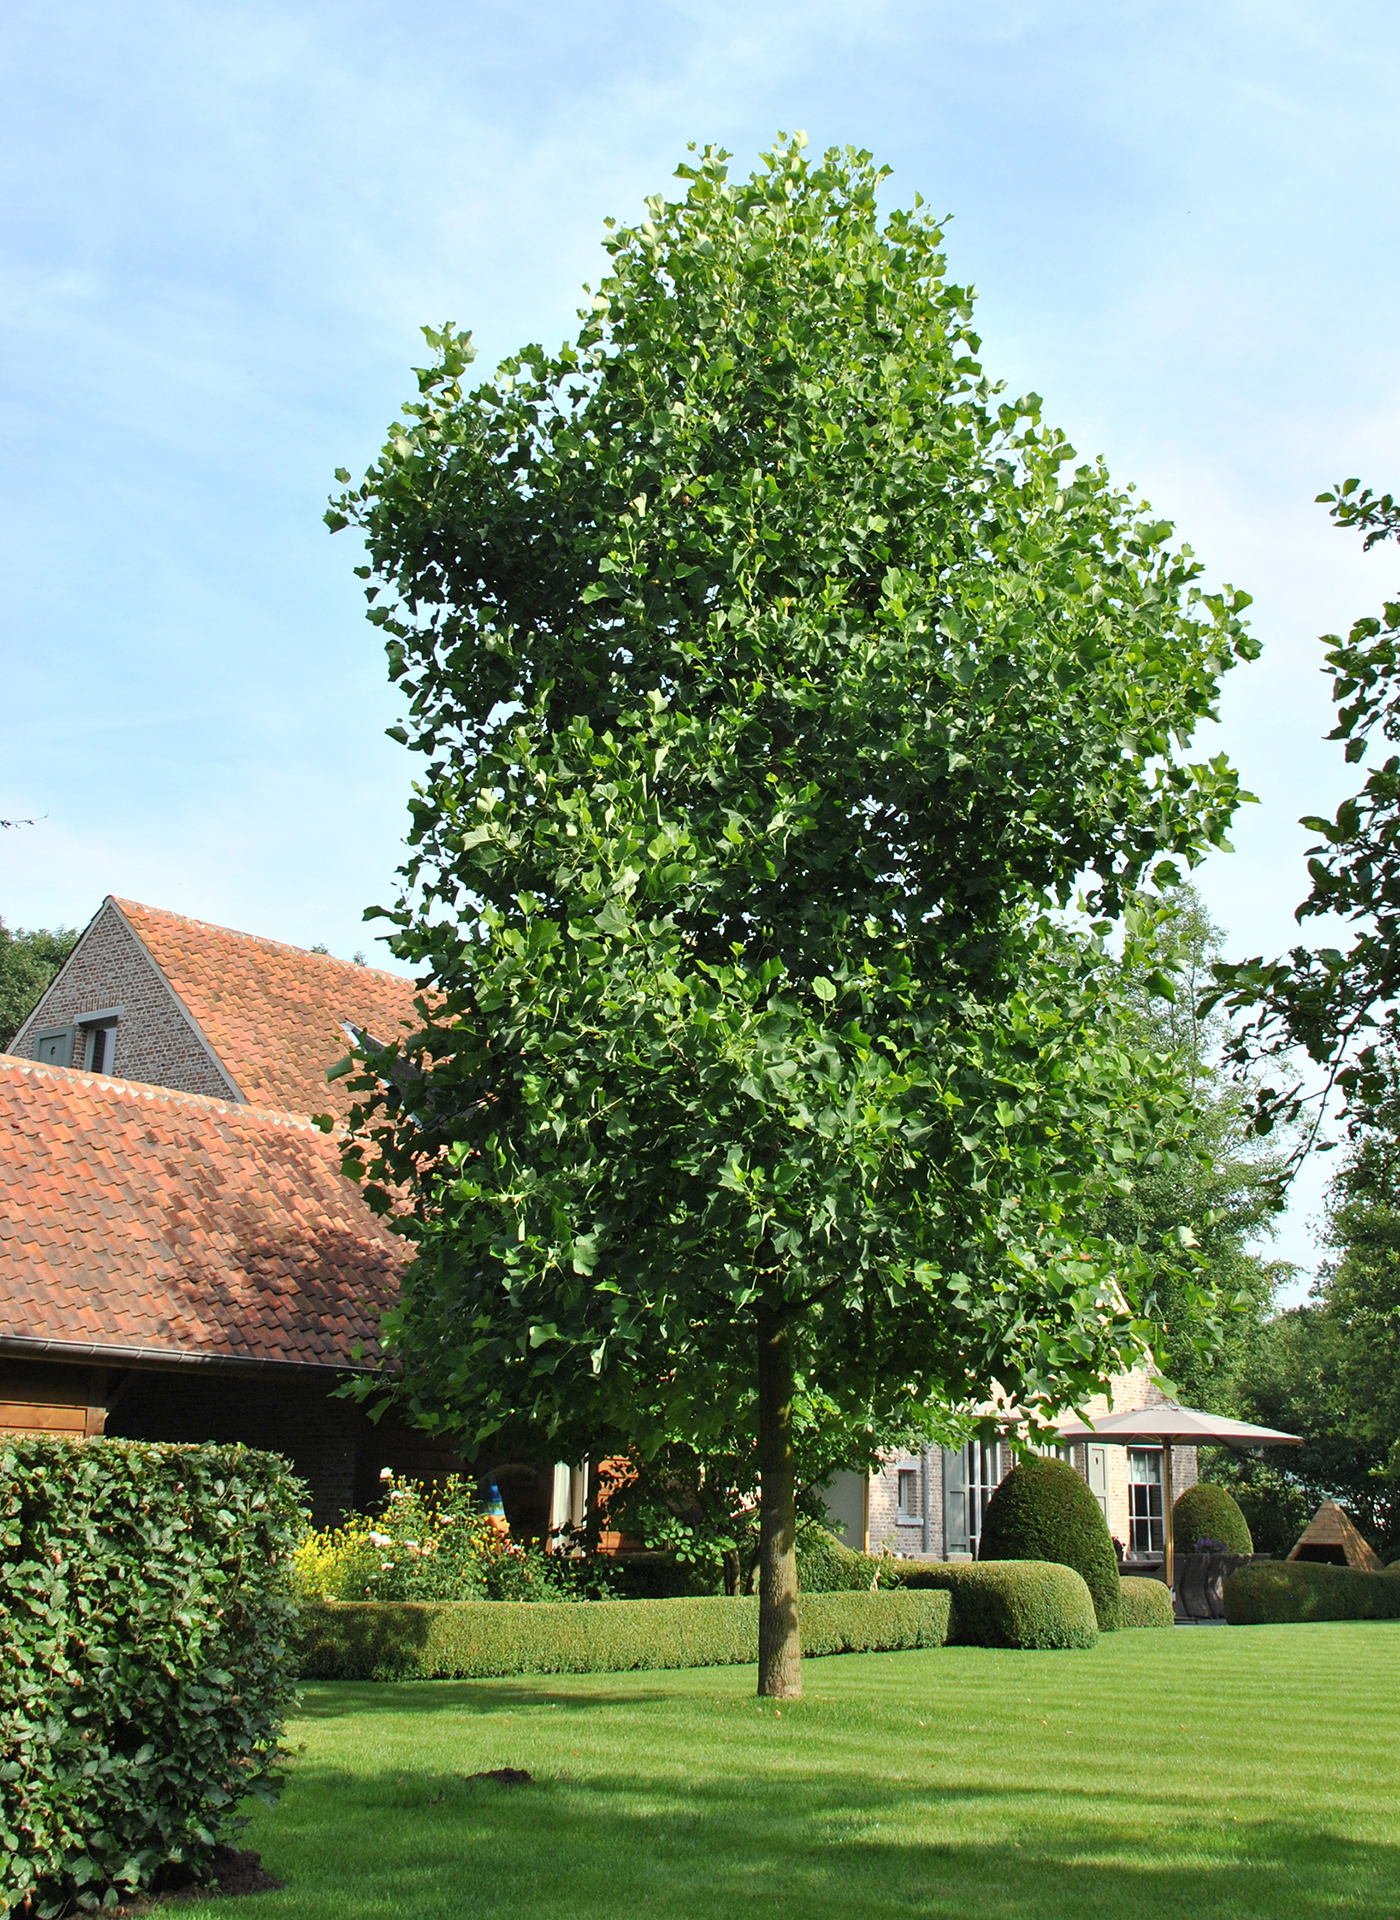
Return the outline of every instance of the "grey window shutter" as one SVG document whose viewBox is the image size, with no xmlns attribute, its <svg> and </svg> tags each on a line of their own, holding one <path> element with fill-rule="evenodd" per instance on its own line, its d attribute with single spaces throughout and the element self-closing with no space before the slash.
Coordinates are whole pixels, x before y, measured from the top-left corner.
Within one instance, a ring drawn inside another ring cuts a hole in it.
<svg viewBox="0 0 1400 1920">
<path fill-rule="evenodd" d="M 35 1037 L 35 1058 L 39 1063 L 68 1067 L 72 1066 L 75 1034 L 74 1026 L 42 1030 Z"/>
<path fill-rule="evenodd" d="M 1086 1479 L 1102 1510 L 1106 1523 L 1108 1519 L 1107 1447 L 1090 1445 L 1086 1449 Z"/>
<path fill-rule="evenodd" d="M 943 1449 L 944 1510 L 944 1553 L 966 1553 L 970 1551 L 968 1519 L 967 1472 L 965 1450 Z"/>
</svg>

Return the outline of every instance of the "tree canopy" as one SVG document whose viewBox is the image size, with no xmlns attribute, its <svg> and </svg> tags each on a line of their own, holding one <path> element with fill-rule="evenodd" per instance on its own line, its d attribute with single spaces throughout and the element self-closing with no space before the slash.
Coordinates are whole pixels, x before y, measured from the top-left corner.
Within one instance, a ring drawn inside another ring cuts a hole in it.
<svg viewBox="0 0 1400 1920">
<path fill-rule="evenodd" d="M 609 268 L 572 345 L 527 348 L 468 391 L 469 338 L 427 329 L 434 356 L 376 465 L 327 515 L 364 533 L 371 609 L 408 708 L 396 736 L 423 754 L 393 949 L 426 969 L 423 1031 L 402 1046 L 361 1048 L 359 1141 L 347 1159 L 387 1208 L 392 1187 L 411 1191 L 418 1253 L 387 1329 L 419 1416 L 477 1438 L 529 1429 L 580 1449 L 609 1434 L 644 1448 L 756 1430 L 762 1479 L 761 1689 L 798 1687 L 793 1524 L 793 1406 L 816 1396 L 860 1446 L 882 1424 L 955 1422 L 996 1384 L 1027 1409 L 1050 1412 L 1142 1351 L 1144 1256 L 1106 1231 L 1103 1205 L 1179 1141 L 1188 1098 L 1170 1061 L 1143 1048 L 1104 937 L 1119 916 L 1135 953 L 1152 925 L 1136 896 L 1222 843 L 1240 790 L 1225 759 L 1189 764 L 1182 752 L 1234 659 L 1254 656 L 1238 592 L 1207 593 L 1170 527 L 1042 421 L 1037 397 L 1005 402 L 979 366 L 970 292 L 946 280 L 940 228 L 921 207 L 880 215 L 884 170 L 850 150 L 809 161 L 799 135 L 738 182 L 714 148 L 678 169 L 684 192 L 608 237 Z M 1093 930 L 1073 932 L 1051 910 L 1081 890 Z"/>
<path fill-rule="evenodd" d="M 11 930 L 0 920 L 0 1048 L 7 1048 L 76 943 L 77 933 L 69 928 Z"/>
</svg>

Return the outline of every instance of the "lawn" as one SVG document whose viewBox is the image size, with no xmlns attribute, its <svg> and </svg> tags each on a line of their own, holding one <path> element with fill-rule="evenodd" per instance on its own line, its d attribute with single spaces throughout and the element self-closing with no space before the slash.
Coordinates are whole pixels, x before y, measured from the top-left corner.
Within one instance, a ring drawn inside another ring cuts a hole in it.
<svg viewBox="0 0 1400 1920">
<path fill-rule="evenodd" d="M 434 1920 L 476 1915 L 524 1920 L 727 1920 L 757 1913 L 813 1920 L 912 1914 L 1045 1920 L 1307 1920 L 1326 1915 L 1400 1916 L 1400 1622 L 1119 1633 L 1090 1653 L 1019 1653 L 967 1648 L 810 1661 L 805 1700 L 776 1710 L 754 1699 L 752 1668 L 512 1681 L 308 1686 L 290 1737 L 298 1752 L 281 1807 L 257 1813 L 248 1840 L 290 1887 L 239 1902 L 238 1920 Z M 505 1766 L 529 1769 L 535 1783 L 510 1789 L 464 1776 Z M 227 1904 L 183 1907 L 181 1920 L 227 1920 Z"/>
</svg>

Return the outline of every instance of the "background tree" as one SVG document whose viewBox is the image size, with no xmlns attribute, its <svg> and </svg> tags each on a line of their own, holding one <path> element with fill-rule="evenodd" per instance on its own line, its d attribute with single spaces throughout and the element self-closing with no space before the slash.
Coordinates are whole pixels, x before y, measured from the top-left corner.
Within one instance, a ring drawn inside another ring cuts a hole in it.
<svg viewBox="0 0 1400 1920">
<path fill-rule="evenodd" d="M 1232 1035 L 1222 1010 L 1201 1013 L 1224 938 L 1190 885 L 1170 890 L 1171 914 L 1159 921 L 1144 959 L 1126 978 L 1127 995 L 1140 1027 L 1139 1048 L 1172 1059 L 1188 1097 L 1188 1141 L 1169 1164 L 1147 1169 L 1135 1181 L 1130 1194 L 1107 1203 L 1106 1225 L 1113 1237 L 1140 1245 L 1152 1268 L 1144 1309 L 1159 1328 L 1153 1353 L 1185 1403 L 1240 1418 L 1278 1290 L 1294 1269 L 1261 1253 L 1285 1197 L 1289 1143 L 1276 1135 L 1262 1141 L 1253 1128 L 1253 1088 L 1225 1063 Z M 1184 1288 L 1180 1263 L 1162 1252 L 1181 1229 L 1192 1235 L 1199 1256 Z M 1220 1314 L 1221 1338 L 1204 1349 L 1197 1325 L 1202 1291 Z"/>
<path fill-rule="evenodd" d="M 1253 1016 L 1238 1032 L 1232 1054 L 1242 1067 L 1301 1048 L 1323 1071 L 1323 1087 L 1309 1092 L 1298 1080 L 1259 1089 L 1255 1124 L 1266 1132 L 1280 1116 L 1293 1121 L 1311 1105 L 1315 1118 L 1308 1137 L 1314 1139 L 1332 1089 L 1337 1087 L 1358 1126 L 1390 1098 L 1390 1066 L 1400 1048 L 1396 1006 L 1400 999 L 1400 755 L 1392 753 L 1371 771 L 1359 793 L 1343 802 L 1333 820 L 1305 815 L 1300 823 L 1324 837 L 1307 854 L 1311 891 L 1296 910 L 1297 920 L 1338 915 L 1356 928 L 1347 949 L 1294 947 L 1286 958 L 1216 965 L 1216 987 L 1206 1000 Z M 1382 614 L 1356 620 L 1347 638 L 1323 636 L 1337 719 L 1328 738 L 1344 741 L 1347 763 L 1360 763 L 1374 742 L 1400 744 L 1400 600 L 1384 602 Z M 1390 494 L 1378 497 L 1353 478 L 1321 496 L 1339 527 L 1364 529 L 1366 548 L 1400 535 L 1400 515 Z"/>
<path fill-rule="evenodd" d="M 1253 1071 L 1262 1059 L 1283 1063 L 1300 1047 L 1321 1071 L 1318 1086 L 1288 1075 L 1258 1085 L 1254 1123 L 1261 1132 L 1313 1110 L 1293 1157 L 1315 1140 L 1332 1089 L 1339 1090 L 1352 1145 L 1331 1193 L 1328 1234 L 1333 1254 L 1308 1302 L 1271 1322 L 1252 1367 L 1245 1414 L 1304 1434 L 1307 1445 L 1289 1459 L 1230 1466 L 1256 1537 L 1271 1550 L 1287 1549 L 1320 1498 L 1340 1498 L 1372 1539 L 1391 1550 L 1400 1546 L 1394 1450 L 1400 1431 L 1400 1406 L 1390 1388 L 1389 1330 L 1400 1303 L 1393 1272 L 1396 1140 L 1400 1109 L 1396 1070 L 1400 992 L 1400 755 L 1390 751 L 1331 820 L 1306 815 L 1302 823 L 1323 837 L 1307 854 L 1312 888 L 1297 910 L 1298 921 L 1337 914 L 1354 929 L 1346 948 L 1296 946 L 1284 959 L 1215 965 L 1216 984 L 1203 1003 L 1250 1016 L 1237 1031 L 1231 1054 L 1241 1071 Z M 1347 638 L 1323 636 L 1337 717 L 1329 738 L 1344 742 L 1348 764 L 1400 742 L 1400 601 L 1386 601 L 1380 614 L 1356 620 Z M 1352 478 L 1320 497 L 1340 528 L 1362 531 L 1366 548 L 1400 535 L 1400 512 L 1391 493 L 1379 496 Z"/>
<path fill-rule="evenodd" d="M 793 1435 L 795 1397 L 820 1393 L 852 1431 L 955 1422 L 996 1381 L 1028 1409 L 1050 1413 L 1141 1352 L 1144 1257 L 1104 1231 L 1103 1204 L 1176 1140 L 1185 1097 L 1169 1064 L 1142 1053 L 1103 934 L 1123 914 L 1135 952 L 1144 926 L 1132 895 L 1223 840 L 1239 791 L 1226 761 L 1184 765 L 1180 753 L 1235 657 L 1253 657 L 1237 594 L 1206 595 L 1169 529 L 1041 422 L 1036 396 L 1004 404 L 977 364 L 969 293 L 945 281 L 939 229 L 919 207 L 879 217 L 884 172 L 851 151 L 808 162 L 799 136 L 738 183 L 712 148 L 679 170 L 686 193 L 609 237 L 610 269 L 572 346 L 526 349 L 468 394 L 469 342 L 447 327 L 378 463 L 327 517 L 364 531 L 371 606 L 409 710 L 398 736 L 425 754 L 393 947 L 432 981 L 423 1032 L 400 1048 L 362 1048 L 363 1142 L 346 1164 L 413 1190 L 419 1251 L 388 1329 L 420 1415 L 476 1438 L 532 1427 L 554 1445 L 706 1443 L 754 1415 L 762 1479 L 760 1690 L 797 1690 Z M 1049 913 L 1085 876 L 1093 935 L 1072 936 Z"/>
<path fill-rule="evenodd" d="M 1351 1143 L 1328 1196 L 1327 1241 L 1331 1252 L 1307 1301 L 1271 1319 L 1254 1341 L 1249 1371 L 1239 1396 L 1243 1414 L 1303 1435 L 1305 1446 L 1264 1461 L 1231 1461 L 1225 1468 L 1265 1549 L 1286 1552 L 1321 1499 L 1335 1499 L 1345 1505 L 1368 1538 L 1385 1554 L 1400 1552 L 1400 1089 L 1392 1077 L 1389 1091 Z"/>
<path fill-rule="evenodd" d="M 77 938 L 76 931 L 62 927 L 51 929 L 11 930 L 0 920 L 0 1050 L 6 1049 L 72 950 Z"/>
</svg>

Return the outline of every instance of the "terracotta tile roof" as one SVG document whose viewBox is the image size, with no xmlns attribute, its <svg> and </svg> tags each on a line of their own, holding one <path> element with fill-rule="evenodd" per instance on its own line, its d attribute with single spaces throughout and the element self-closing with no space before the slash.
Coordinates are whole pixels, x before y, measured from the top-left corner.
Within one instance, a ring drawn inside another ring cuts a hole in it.
<svg viewBox="0 0 1400 1920">
<path fill-rule="evenodd" d="M 411 1250 L 364 1206 L 355 1187 L 340 1174 L 337 1142 L 296 1117 L 0 1055 L 0 1336 L 151 1350 L 162 1353 L 329 1366 L 351 1364 L 354 1344 L 365 1341 L 364 1363 L 373 1363 L 378 1317 Z"/>
<path fill-rule="evenodd" d="M 327 1084 L 325 1074 L 349 1049 L 344 1024 L 367 1029 L 381 1043 L 397 1037 L 406 1022 L 415 1026 L 414 982 L 388 973 L 120 899 L 114 901 L 251 1105 L 303 1114 L 330 1112 L 343 1119 L 353 1101 L 340 1081 Z"/>
</svg>

